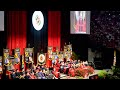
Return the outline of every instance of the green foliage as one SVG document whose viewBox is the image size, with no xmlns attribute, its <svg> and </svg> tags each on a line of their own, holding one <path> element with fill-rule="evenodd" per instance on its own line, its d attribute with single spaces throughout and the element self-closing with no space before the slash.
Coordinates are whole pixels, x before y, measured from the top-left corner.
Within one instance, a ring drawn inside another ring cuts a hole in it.
<svg viewBox="0 0 120 90">
<path fill-rule="evenodd" d="M 113 75 L 119 76 L 120 78 L 120 67 L 112 66 Z"/>
<path fill-rule="evenodd" d="M 120 79 L 118 76 L 108 74 L 106 77 L 106 79 Z"/>
<path fill-rule="evenodd" d="M 74 60 L 78 60 L 79 56 L 74 52 L 72 52 L 72 54 L 71 58 Z"/>
<path fill-rule="evenodd" d="M 105 77 L 109 74 L 104 70 L 100 70 L 98 74 L 99 79 L 105 79 Z"/>
<path fill-rule="evenodd" d="M 110 68 L 112 68 L 111 72 L 112 70 L 113 74 L 111 74 L 108 72 L 104 70 L 99 71 L 98 75 L 99 79 L 120 79 L 120 67 L 113 66 Z"/>
</svg>

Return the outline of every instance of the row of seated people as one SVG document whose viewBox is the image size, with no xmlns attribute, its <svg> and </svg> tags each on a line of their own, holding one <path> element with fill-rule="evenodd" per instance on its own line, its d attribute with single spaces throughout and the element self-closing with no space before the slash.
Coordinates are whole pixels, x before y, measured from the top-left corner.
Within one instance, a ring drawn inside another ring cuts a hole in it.
<svg viewBox="0 0 120 90">
<path fill-rule="evenodd" d="M 79 67 L 84 68 L 88 65 L 87 61 L 83 62 L 85 61 L 75 60 L 74 61 L 72 60 L 67 62 L 61 61 L 63 62 L 59 62 L 57 59 L 55 63 L 54 63 L 53 67 L 47 68 L 43 65 L 41 66 L 37 66 L 37 68 L 34 64 L 34 67 L 30 69 L 27 69 L 26 72 L 23 68 L 21 72 L 17 69 L 18 70 L 12 70 L 10 77 L 12 79 L 55 79 L 55 78 L 59 79 L 60 77 L 60 73 L 64 73 L 68 75 L 73 72 L 73 69 Z"/>
<path fill-rule="evenodd" d="M 23 68 L 21 72 L 18 70 L 12 70 L 12 72 L 10 78 L 11 79 L 55 79 L 55 77 L 52 73 L 52 71 L 51 71 L 47 68 L 43 66 L 41 66 L 43 67 L 39 66 L 34 69 L 27 69 L 25 72 Z"/>
<path fill-rule="evenodd" d="M 64 61 L 58 62 L 57 59 L 53 66 L 53 73 L 58 79 L 60 77 L 60 73 L 63 73 L 69 75 L 72 73 L 72 76 L 75 76 L 75 74 L 73 74 L 75 68 L 79 68 L 78 67 L 83 69 L 88 68 L 85 66 L 88 66 L 88 62 L 86 61 L 75 60 L 73 61 L 74 60 L 68 61 Z"/>
</svg>

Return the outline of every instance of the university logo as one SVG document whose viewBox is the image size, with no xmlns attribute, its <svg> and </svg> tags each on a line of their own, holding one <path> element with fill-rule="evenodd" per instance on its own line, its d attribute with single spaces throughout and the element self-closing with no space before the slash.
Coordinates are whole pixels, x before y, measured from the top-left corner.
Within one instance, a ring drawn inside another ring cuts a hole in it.
<svg viewBox="0 0 120 90">
<path fill-rule="evenodd" d="M 35 20 L 36 18 L 36 24 L 39 26 L 41 23 L 40 18 L 37 14 Z"/>
<path fill-rule="evenodd" d="M 43 15 L 41 11 L 35 11 L 33 14 L 32 18 L 32 22 L 33 26 L 37 31 L 41 30 L 44 24 L 44 19 Z"/>
<path fill-rule="evenodd" d="M 41 64 L 42 63 L 45 61 L 45 55 L 44 54 L 40 54 L 38 58 L 38 60 Z"/>
</svg>

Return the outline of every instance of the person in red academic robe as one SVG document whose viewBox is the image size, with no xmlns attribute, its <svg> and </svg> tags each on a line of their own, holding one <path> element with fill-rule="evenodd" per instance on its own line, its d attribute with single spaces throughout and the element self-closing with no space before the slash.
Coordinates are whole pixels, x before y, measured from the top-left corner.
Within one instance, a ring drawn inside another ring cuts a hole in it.
<svg viewBox="0 0 120 90">
<path fill-rule="evenodd" d="M 84 11 L 75 11 L 75 15 L 76 19 L 75 18 L 76 21 L 74 26 L 76 34 L 77 33 L 82 32 L 86 32 L 86 12 Z"/>
<path fill-rule="evenodd" d="M 31 72 L 30 77 L 30 79 L 37 79 L 37 78 L 34 73 L 35 72 Z"/>
</svg>

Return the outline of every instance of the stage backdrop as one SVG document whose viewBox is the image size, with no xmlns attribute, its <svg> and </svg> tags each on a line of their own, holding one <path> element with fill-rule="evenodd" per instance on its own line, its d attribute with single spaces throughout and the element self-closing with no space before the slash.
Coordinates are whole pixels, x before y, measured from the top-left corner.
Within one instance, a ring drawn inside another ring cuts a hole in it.
<svg viewBox="0 0 120 90">
<path fill-rule="evenodd" d="M 33 28 L 32 20 L 32 16 L 34 12 L 35 11 L 28 11 L 28 18 L 27 23 L 28 21 L 27 37 L 27 47 L 29 43 L 30 45 L 30 47 L 34 47 L 34 50 L 35 60 L 34 60 L 36 64 L 37 56 L 38 51 L 40 53 L 41 50 L 43 50 L 43 52 L 47 52 L 48 40 L 48 28 L 47 24 L 48 26 L 47 22 L 48 24 L 47 19 L 47 11 L 42 11 L 44 18 L 44 23 L 43 28 L 39 31 L 35 30 L 34 26 Z"/>
<path fill-rule="evenodd" d="M 21 48 L 20 49 L 21 52 L 19 53 L 23 54 L 24 50 L 23 50 L 26 46 L 26 33 L 27 27 L 27 23 L 26 19 L 27 21 L 26 15 L 27 17 L 27 12 L 25 11 L 8 11 L 7 14 L 7 48 L 8 48 L 12 51 L 10 53 L 12 54 L 13 49 L 17 48 Z"/>
</svg>

